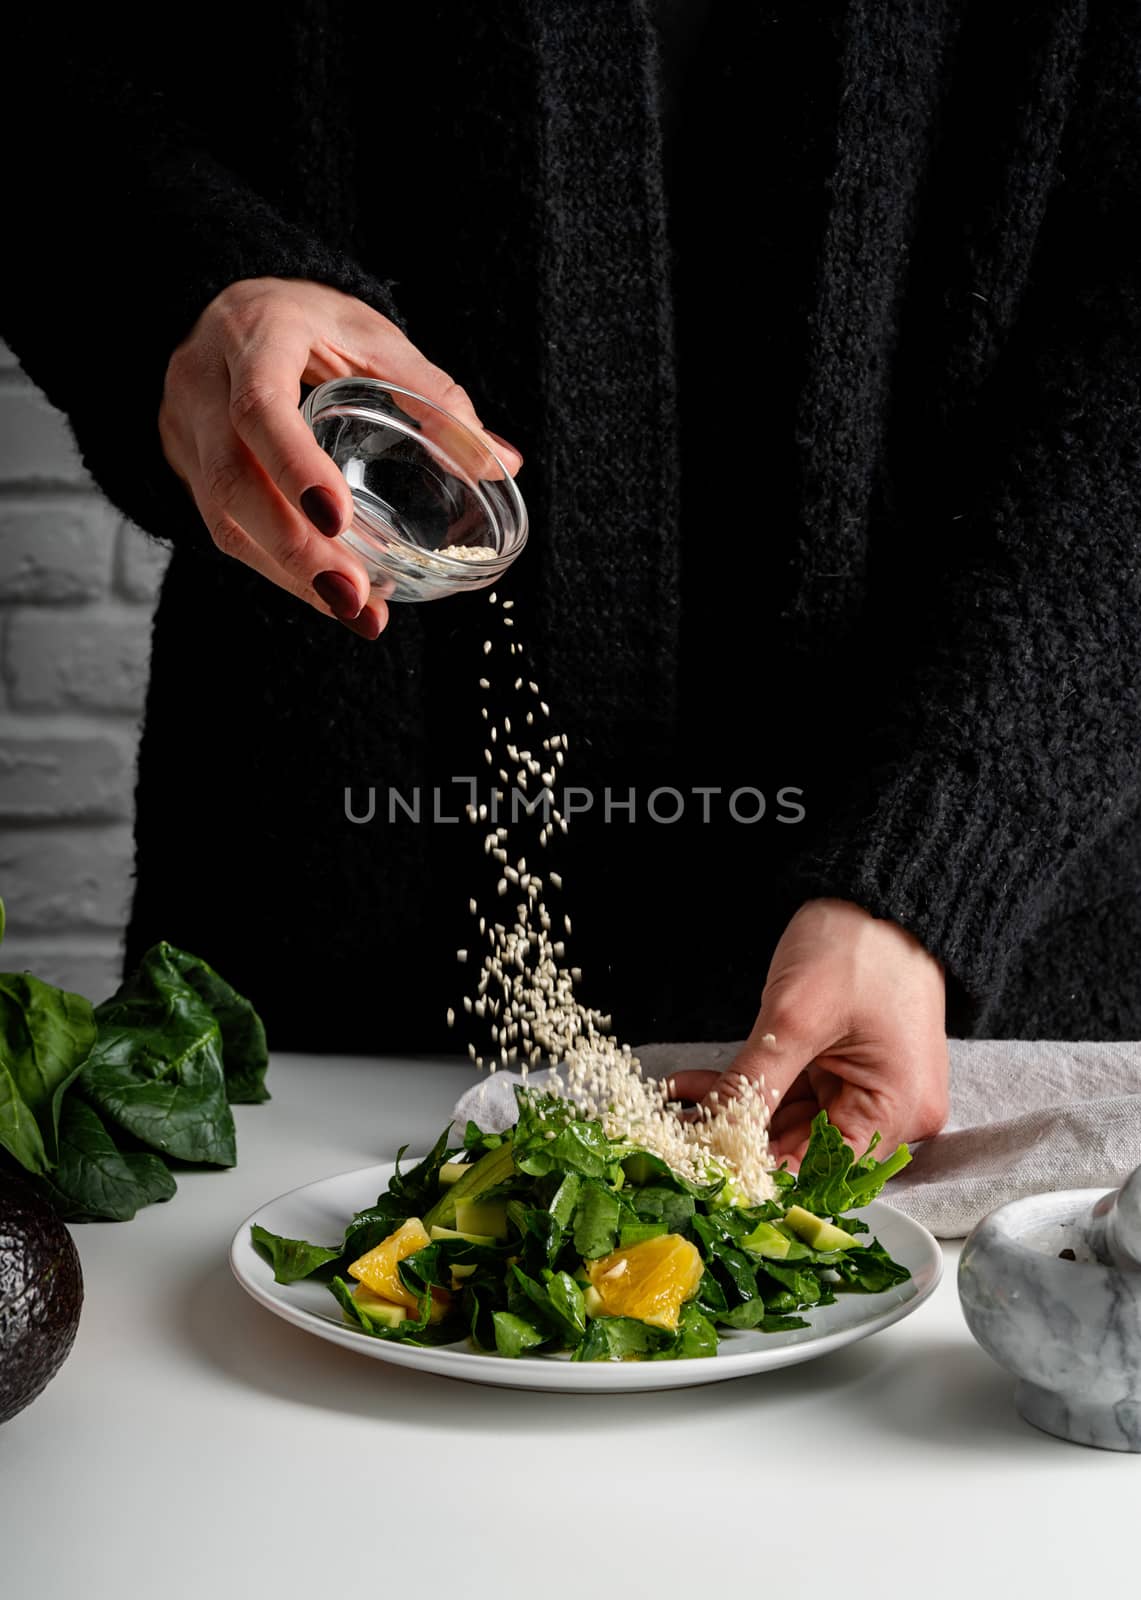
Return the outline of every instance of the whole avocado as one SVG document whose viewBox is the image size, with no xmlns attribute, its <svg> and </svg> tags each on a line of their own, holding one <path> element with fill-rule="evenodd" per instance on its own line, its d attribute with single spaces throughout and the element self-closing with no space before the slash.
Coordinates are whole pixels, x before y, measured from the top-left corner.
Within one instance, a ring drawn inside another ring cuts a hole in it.
<svg viewBox="0 0 1141 1600">
<path fill-rule="evenodd" d="M 68 1230 L 45 1200 L 26 1184 L 0 1168 L 0 1425 L 8 1420 L 34 1400 L 65 1361 L 76 1335 L 83 1298 L 83 1284 L 79 1257 Z"/>
</svg>

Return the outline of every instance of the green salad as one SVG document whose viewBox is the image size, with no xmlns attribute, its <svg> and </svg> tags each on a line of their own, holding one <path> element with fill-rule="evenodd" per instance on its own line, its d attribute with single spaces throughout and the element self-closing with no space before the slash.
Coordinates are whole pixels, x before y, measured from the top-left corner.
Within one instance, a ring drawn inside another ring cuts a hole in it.
<svg viewBox="0 0 1141 1600">
<path fill-rule="evenodd" d="M 702 1186 L 677 1175 L 661 1158 L 614 1139 L 561 1098 L 518 1089 L 518 1125 L 503 1134 L 485 1133 L 469 1122 L 462 1147 L 450 1145 L 450 1125 L 418 1166 L 396 1174 L 375 1204 L 353 1216 L 340 1243 L 324 1246 L 282 1237 L 254 1225 L 253 1241 L 272 1263 L 277 1283 L 322 1277 L 350 1321 L 368 1336 L 422 1346 L 470 1340 L 476 1349 L 504 1357 L 567 1352 L 578 1361 L 707 1357 L 716 1354 L 722 1330 L 784 1331 L 808 1326 L 802 1314 L 848 1293 L 880 1293 L 910 1276 L 849 1212 L 868 1203 L 911 1157 L 904 1144 L 881 1163 L 873 1154 L 877 1141 L 858 1159 L 822 1111 L 813 1122 L 811 1140 L 798 1174 L 774 1172 L 775 1197 L 758 1204 L 742 1203 L 731 1176 L 715 1174 Z"/>
</svg>

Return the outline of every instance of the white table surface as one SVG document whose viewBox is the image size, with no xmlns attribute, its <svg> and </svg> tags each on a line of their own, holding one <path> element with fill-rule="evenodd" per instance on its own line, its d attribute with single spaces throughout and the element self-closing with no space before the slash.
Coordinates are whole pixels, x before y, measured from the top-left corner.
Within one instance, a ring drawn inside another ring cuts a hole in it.
<svg viewBox="0 0 1141 1600">
<path fill-rule="evenodd" d="M 815 1363 L 708 1387 L 610 1398 L 561 1396 L 469 1386 L 368 1361 L 286 1325 L 253 1303 L 231 1278 L 226 1255 L 234 1228 L 263 1201 L 310 1180 L 393 1157 L 400 1143 L 422 1149 L 438 1132 L 472 1069 L 451 1063 L 277 1056 L 270 1069 L 271 1102 L 236 1109 L 240 1164 L 232 1171 L 180 1175 L 178 1195 L 127 1223 L 76 1227 L 87 1289 L 81 1324 L 72 1356 L 39 1400 L 0 1430 L 0 1591 L 11 1600 L 113 1600 L 346 1595 L 693 1595 L 731 1584 L 733 1595 L 875 1595 L 1060 1597 L 1135 1587 L 1135 1517 L 1141 1498 L 1141 1459 L 1074 1447 L 1033 1431 L 1012 1410 L 1010 1381 L 971 1341 L 957 1304 L 953 1245 L 936 1296 L 899 1326 Z"/>
</svg>

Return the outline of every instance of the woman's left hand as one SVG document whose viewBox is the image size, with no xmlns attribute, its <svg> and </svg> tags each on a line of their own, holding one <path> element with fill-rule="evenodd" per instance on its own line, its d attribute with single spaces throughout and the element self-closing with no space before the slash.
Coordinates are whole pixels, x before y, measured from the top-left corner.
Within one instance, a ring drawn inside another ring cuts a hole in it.
<svg viewBox="0 0 1141 1600">
<path fill-rule="evenodd" d="M 824 899 L 807 902 L 793 916 L 774 953 L 756 1026 L 726 1072 L 686 1071 L 673 1075 L 674 1096 L 708 1102 L 712 1093 L 722 1101 L 732 1098 L 741 1077 L 763 1084 L 773 1110 L 769 1144 L 775 1157 L 797 1166 L 807 1147 L 812 1117 L 822 1108 L 860 1155 L 877 1130 L 889 1150 L 899 1142 L 926 1139 L 940 1130 L 947 1118 L 949 1062 L 945 1026 L 945 987 L 941 965 L 904 929 L 845 901 Z"/>
</svg>

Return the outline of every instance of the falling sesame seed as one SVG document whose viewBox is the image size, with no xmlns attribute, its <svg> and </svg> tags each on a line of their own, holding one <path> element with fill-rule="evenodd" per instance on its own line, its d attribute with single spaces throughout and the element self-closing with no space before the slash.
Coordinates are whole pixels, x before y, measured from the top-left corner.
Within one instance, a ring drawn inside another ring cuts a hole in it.
<svg viewBox="0 0 1141 1600">
<path fill-rule="evenodd" d="M 552 921 L 542 901 L 543 878 L 527 869 L 524 856 L 513 867 L 507 858 L 508 829 L 497 824 L 484 838 L 484 850 L 500 863 L 496 894 L 504 899 L 513 882 L 526 894 L 514 908 L 514 924 L 478 922 L 481 937 L 487 940 L 473 994 L 463 997 L 464 1012 L 488 1020 L 494 1050 L 487 1062 L 488 1070 L 518 1062 L 523 1074 L 544 1057 L 561 1069 L 553 1090 L 571 1101 L 580 1115 L 598 1118 L 610 1138 L 628 1139 L 659 1156 L 681 1176 L 698 1183 L 729 1173 L 752 1200 L 760 1202 L 774 1195 L 767 1137 L 767 1101 L 764 1087 L 746 1083 L 725 1103 L 704 1104 L 695 1120 L 683 1124 L 668 1104 L 663 1081 L 646 1076 L 629 1046 L 613 1037 L 611 1017 L 585 1005 L 575 991 L 583 978 L 580 967 L 564 968 L 565 943 L 552 938 Z M 542 748 L 555 756 L 549 768 L 512 742 L 511 719 L 501 718 L 507 760 L 519 766 L 517 782 L 526 791 L 528 776 L 537 777 L 549 793 L 570 746 L 565 734 L 554 732 L 542 738 Z M 554 805 L 547 807 L 537 838 L 545 848 L 556 826 L 565 834 L 569 824 Z M 490 746 L 500 743 L 488 709 L 481 708 Z M 555 871 L 548 873 L 553 888 L 563 891 L 562 877 Z M 467 1052 L 483 1070 L 485 1060 L 470 1043 Z M 573 931 L 569 913 L 561 918 L 567 937 Z M 502 766 L 497 775 L 506 790 L 510 778 Z M 491 748 L 483 751 L 488 766 L 496 767 Z M 549 704 L 539 698 L 538 710 L 549 718 Z M 509 653 L 523 655 L 523 646 L 510 642 Z M 539 697 L 539 684 L 527 679 L 528 690 Z M 534 727 L 534 714 L 525 712 L 526 727 Z M 772 1049 L 776 1040 L 766 1035 L 762 1045 Z M 479 904 L 471 898 L 468 909 L 475 915 Z M 521 675 L 513 681 L 517 692 L 525 681 Z M 479 806 L 479 818 L 487 817 L 487 806 Z M 495 789 L 496 803 L 504 799 L 503 791 Z"/>
<path fill-rule="evenodd" d="M 485 640 L 483 644 L 483 653 L 486 655 L 490 654 L 492 647 L 492 642 L 489 640 Z"/>
<path fill-rule="evenodd" d="M 447 1011 L 447 1026 L 450 1028 L 454 1027 L 455 1019 L 455 1012 L 453 1008 L 449 1007 Z"/>
</svg>

